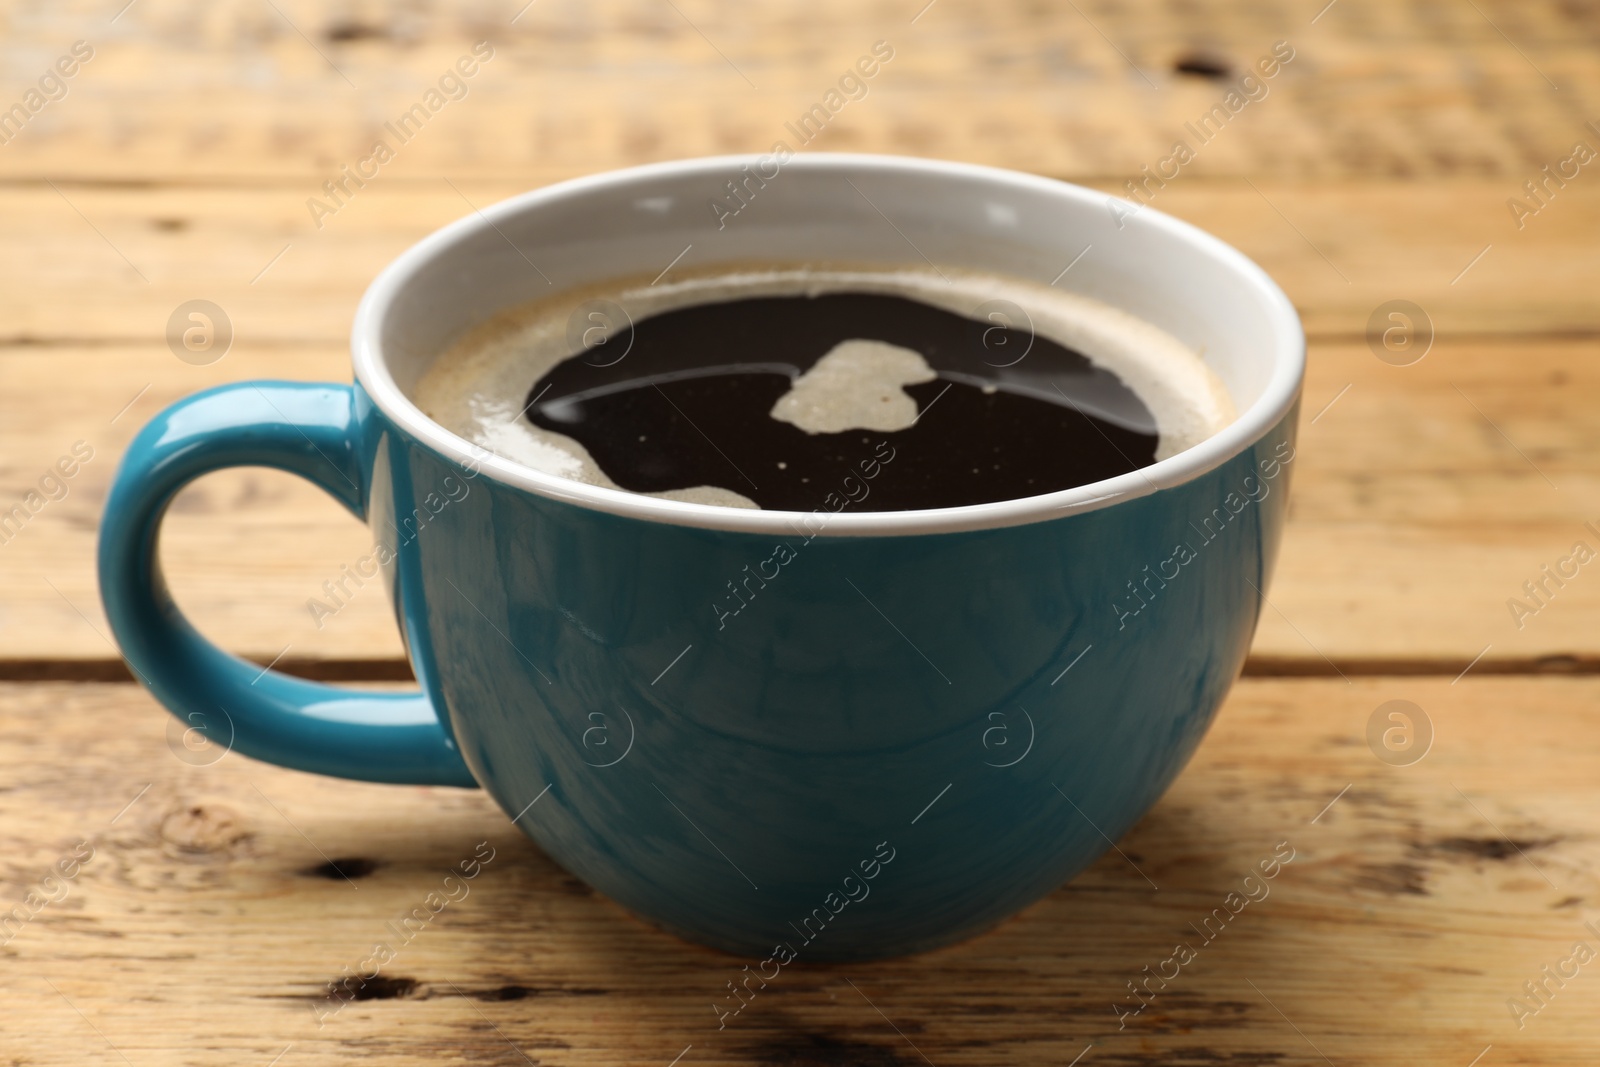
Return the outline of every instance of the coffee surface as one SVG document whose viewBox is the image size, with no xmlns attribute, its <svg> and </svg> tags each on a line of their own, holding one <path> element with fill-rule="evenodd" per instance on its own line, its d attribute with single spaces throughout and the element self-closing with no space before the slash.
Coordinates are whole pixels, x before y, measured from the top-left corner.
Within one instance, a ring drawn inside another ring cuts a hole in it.
<svg viewBox="0 0 1600 1067">
<path fill-rule="evenodd" d="M 413 391 L 419 406 L 448 429 L 506 457 L 563 477 L 634 492 L 704 503 L 783 510 L 907 510 L 961 506 L 1040 495 L 1127 473 L 1203 440 L 1233 417 L 1226 391 L 1193 352 L 1145 321 L 1074 294 L 987 275 L 773 269 L 694 277 L 665 287 L 619 281 L 527 305 L 477 329 L 439 358 Z"/>
<path fill-rule="evenodd" d="M 711 485 L 747 496 L 763 509 L 810 511 L 847 475 L 860 484 L 859 460 L 875 458 L 888 469 L 854 505 L 859 510 L 908 510 L 979 504 L 1052 492 L 1129 472 L 1153 461 L 1157 440 L 1155 418 L 1127 385 L 1080 354 L 1018 328 L 972 319 L 898 294 L 845 292 L 725 300 L 666 311 L 626 327 L 602 345 L 567 359 L 533 382 L 524 407 L 535 426 L 578 440 L 608 477 L 625 490 L 644 493 Z M 856 346 L 854 368 L 835 373 L 833 388 L 813 389 L 809 413 L 800 382 L 816 375 L 843 346 Z M 1025 390 L 1029 380 L 996 364 L 1014 359 L 1050 376 L 1056 396 Z M 1123 424 L 1093 414 L 1071 399 L 1079 394 L 1113 404 Z M 609 363 L 605 353 L 626 350 L 626 358 Z"/>
</svg>

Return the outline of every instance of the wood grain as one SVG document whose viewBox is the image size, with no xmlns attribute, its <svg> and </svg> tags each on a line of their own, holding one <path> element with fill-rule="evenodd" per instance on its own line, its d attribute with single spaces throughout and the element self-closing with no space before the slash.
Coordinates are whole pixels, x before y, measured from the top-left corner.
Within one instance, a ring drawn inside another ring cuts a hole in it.
<svg viewBox="0 0 1600 1067">
<path fill-rule="evenodd" d="M 247 189 L 179 188 L 132 190 L 70 183 L 5 189 L 0 240 L 29 254 L 0 260 L 0 343 L 39 345 L 66 341 L 150 343 L 158 355 L 167 318 L 180 303 L 199 297 L 215 301 L 229 314 L 239 341 L 344 341 L 362 290 L 390 260 L 438 227 L 541 182 L 480 180 L 448 171 L 413 181 L 383 177 L 359 191 L 338 214 L 314 227 L 304 202 L 319 190 L 306 182 Z M 1313 336 L 1361 338 L 1376 307 L 1403 298 L 1423 306 L 1440 335 L 1600 334 L 1600 314 L 1588 283 L 1600 260 L 1591 236 L 1600 226 L 1600 185 L 1571 184 L 1519 230 L 1505 205 L 1519 185 L 1499 178 L 1431 184 L 1216 180 L 1181 177 L 1156 194 L 1150 204 L 1217 234 L 1255 259 L 1286 289 Z M 559 264 L 545 264 L 559 282 Z M 1116 183 L 1093 181 L 1109 193 Z"/>
<path fill-rule="evenodd" d="M 710 1003 L 740 962 L 650 929 L 560 871 L 477 792 L 356 785 L 284 771 L 228 754 L 204 767 L 182 762 L 168 749 L 168 717 L 139 691 L 125 685 L 0 685 L 0 762 L 10 770 L 0 800 L 0 903 L 13 906 L 82 841 L 94 848 L 64 900 L 45 907 L 2 948 L 0 1042 L 15 1062 L 30 1063 L 238 1064 L 322 1064 L 365 1057 L 388 1064 L 481 1063 L 634 1064 L 705 1063 L 1066 1064 L 1092 1044 L 1083 1064 L 1314 1064 L 1466 1064 L 1491 1044 L 1493 1064 L 1588 1065 L 1600 1036 L 1600 986 L 1585 968 L 1518 1029 L 1505 1002 L 1579 941 L 1600 942 L 1583 924 L 1600 916 L 1600 792 L 1592 768 L 1600 679 L 1243 681 L 1189 769 L 1149 816 L 1083 876 L 988 935 L 924 957 L 862 966 L 797 965 L 719 1033 Z M 389 935 L 384 922 L 407 911 L 482 840 L 496 851 L 467 898 L 440 914 L 381 974 L 371 999 L 352 1001 L 316 1025 L 326 983 Z M 1415 701 L 1437 732 L 1427 756 L 1410 767 L 1388 766 L 1367 748 L 1366 722 L 1382 701 Z M 1295 854 L 1278 878 L 1210 944 L 1189 931 L 1283 841 Z M 1125 984 L 1168 957 L 1176 941 L 1194 942 L 1198 958 L 1120 1032 L 1112 1003 L 1132 1006 Z"/>
<path fill-rule="evenodd" d="M 315 177 L 368 152 L 384 123 L 411 106 L 477 40 L 498 49 L 462 98 L 440 111 L 395 165 L 414 175 L 464 169 L 529 182 L 643 161 L 734 151 L 763 151 L 877 39 L 893 42 L 895 61 L 821 140 L 831 150 L 871 149 L 995 163 L 1049 173 L 1129 177 L 1169 152 L 1175 139 L 1281 39 L 1296 57 L 1193 166 L 1209 176 L 1430 178 L 1492 174 L 1518 182 L 1565 152 L 1596 112 L 1597 28 L 1585 4 L 1488 0 L 1467 4 L 1338 2 L 1118 3 L 1107 0 L 1057 5 L 1025 0 L 980 4 L 918 0 L 796 0 L 752 6 L 688 0 L 669 5 L 638 0 L 445 3 L 423 0 L 393 10 L 371 3 L 143 0 L 115 19 L 120 4 L 81 1 L 7 15 L 10 91 L 15 99 L 76 39 L 93 45 L 94 57 L 0 154 L 0 173 L 21 179 L 77 177 L 187 183 Z"/>
<path fill-rule="evenodd" d="M 1586 415 L 1595 385 L 1583 369 L 1600 325 L 1590 293 L 1600 192 L 1576 180 L 1519 230 L 1505 205 L 1544 144 L 1565 144 L 1540 124 L 1593 83 L 1564 8 L 1537 6 L 1441 14 L 1421 5 L 1392 5 L 1382 14 L 1343 2 L 1311 27 L 1332 53 L 1315 49 L 1154 202 L 1242 247 L 1287 287 L 1315 339 L 1306 420 L 1340 398 L 1307 432 L 1292 527 L 1253 670 L 1460 669 L 1488 645 L 1481 669 L 1595 664 L 1596 596 L 1580 581 L 1515 630 L 1506 603 L 1593 513 Z M 53 660 L 110 666 L 90 568 L 93 529 L 115 455 L 150 411 L 204 384 L 257 376 L 346 378 L 341 342 L 361 289 L 386 261 L 437 225 L 542 181 L 663 156 L 764 146 L 764 137 L 706 135 L 706 123 L 761 128 L 730 67 L 678 16 L 639 7 L 529 10 L 499 66 L 514 98 L 469 96 L 433 129 L 319 230 L 304 203 L 352 144 L 339 76 L 287 22 L 307 28 L 330 56 L 414 71 L 444 62 L 492 17 L 419 7 L 404 19 L 358 8 L 333 17 L 287 6 L 283 12 L 154 4 L 137 8 L 73 89 L 92 89 L 97 72 L 150 107 L 116 109 L 117 151 L 99 155 L 46 123 L 5 145 L 0 166 L 15 166 L 0 237 L 31 255 L 0 262 L 0 377 L 17 398 L 0 490 L 18 496 L 75 440 L 99 449 L 79 482 L 0 555 L 14 592 L 0 611 L 0 632 L 14 676 L 51 673 Z M 943 154 L 1085 177 L 1111 192 L 1163 143 L 1177 113 L 1214 97 L 1217 82 L 1161 73 L 1178 57 L 1227 57 L 1306 13 L 1287 6 L 1163 10 L 1161 19 L 1085 4 L 1072 31 L 1059 15 L 1009 5 L 974 11 L 942 3 L 917 22 L 930 51 L 900 55 L 908 89 L 885 80 L 847 119 L 868 122 L 879 102 L 900 107 L 900 126 L 838 126 L 839 146 Z M 211 478 L 185 497 L 167 540 L 179 596 L 227 647 L 322 674 L 341 663 L 394 665 L 400 649 L 381 596 L 365 597 L 318 630 L 304 604 L 325 578 L 368 547 L 362 530 L 310 488 L 254 472 Z M 748 32 L 769 86 L 802 87 L 850 34 L 904 13 L 809 6 L 806 17 L 774 8 L 785 33 Z M 214 368 L 195 368 L 171 358 L 160 337 L 173 307 L 199 296 L 222 303 L 238 331 L 235 351 Z M 1398 297 L 1419 302 L 1439 335 L 1435 352 L 1415 369 L 1382 366 L 1361 341 L 1374 308 Z M 1090 137 L 1061 135 L 1028 109 L 1053 104 L 1048 82 L 1071 77 L 1072 122 L 1103 121 Z M 215 59 L 224 45 L 282 76 L 276 92 L 229 95 L 240 70 Z M 30 173 L 40 143 L 97 163 L 45 185 Z M 1327 107 L 1327 99 L 1386 83 L 1384 106 Z M 1412 164 L 1383 163 L 1368 134 L 1413 147 Z M 508 136 L 507 105 L 537 114 L 537 137 Z M 1567 96 L 1523 86 L 1558 58 Z M 660 72 L 690 73 L 682 96 L 639 88 Z M 1462 104 L 1464 62 L 1499 94 Z M 77 17 L 58 11 L 18 30 L 39 41 Z M 40 115 L 66 123 L 68 105 L 114 109 L 87 91 Z M 1145 87 L 1117 46 L 1165 88 L 1134 106 Z M 1038 42 L 1044 61 L 1016 62 L 1021 39 Z M 529 79 L 561 78 L 564 92 L 531 91 Z M 239 119 L 221 125 L 206 116 L 215 105 Z M 1449 152 L 1427 130 L 1455 130 Z M 1462 387 L 1451 362 L 1474 369 Z M 519 49 L 551 50 L 536 63 Z"/>
<path fill-rule="evenodd" d="M 656 160 L 767 148 L 875 39 L 893 42 L 896 57 L 806 150 L 881 151 L 1004 165 L 1122 191 L 1282 39 L 1296 56 L 1153 201 L 1249 253 L 1287 288 L 1313 337 L 1289 531 L 1248 671 L 1326 678 L 1245 678 L 1191 767 L 1150 815 L 1086 874 L 985 937 L 916 959 L 852 967 L 798 964 L 724 1031 L 709 1006 L 739 963 L 650 929 L 562 872 L 479 793 L 348 784 L 185 748 L 172 720 L 131 684 L 0 684 L 0 1061 L 15 1065 L 616 1064 L 812 1064 L 1589 1065 L 1600 1042 L 1600 980 L 1588 965 L 1518 1026 L 1506 1004 L 1600 925 L 1600 797 L 1593 770 L 1600 677 L 1490 677 L 1543 670 L 1600 671 L 1600 580 L 1579 572 L 1518 626 L 1506 603 L 1600 524 L 1596 274 L 1600 184 L 1587 167 L 1519 225 L 1507 202 L 1581 140 L 1600 148 L 1600 22 L 1590 5 L 1556 0 L 1142 1 L 811 0 L 736 6 L 707 0 L 413 0 L 402 6 L 293 0 L 74 0 L 50 5 L 0 4 L 0 112 L 81 39 L 95 54 L 0 153 L 0 510 L 19 499 L 79 440 L 95 452 L 66 490 L 0 550 L 0 678 L 117 678 L 92 572 L 94 532 L 114 464 L 137 427 L 161 406 L 207 385 L 256 377 L 348 380 L 344 341 L 359 293 L 384 264 L 427 232 L 488 203 L 559 179 Z M 371 540 L 317 490 L 269 471 L 207 477 L 178 500 L 163 548 L 181 604 L 225 647 L 318 675 L 401 678 L 406 670 L 384 596 L 373 588 L 317 630 L 304 601 Z M 496 54 L 348 206 L 317 228 L 305 203 L 480 39 Z M 445 911 L 358 999 L 318 1024 L 331 982 L 483 840 L 497 851 L 469 898 Z M 1282 840 L 1296 853 L 1276 883 L 1122 1030 L 1112 1006 Z M 175 360 L 162 336 L 173 308 L 196 297 L 221 303 L 237 331 L 232 352 L 208 368 Z M 1380 363 L 1366 340 L 1374 308 L 1399 298 L 1421 305 L 1437 333 L 1426 359 L 1405 368 Z M 1392 698 L 1417 702 L 1435 731 L 1427 757 L 1404 768 L 1380 761 L 1366 739 L 1373 710 Z M 14 929 L 3 918 L 86 841 L 94 851 L 63 897 Z"/>
<path fill-rule="evenodd" d="M 1546 660 L 1547 666 L 1592 669 L 1600 647 L 1600 582 L 1583 569 L 1531 615 L 1514 616 L 1507 601 L 1529 602 L 1522 587 L 1582 540 L 1600 549 L 1586 522 L 1600 523 L 1600 432 L 1590 414 L 1600 403 L 1600 374 L 1593 340 L 1458 339 L 1441 334 L 1426 357 L 1411 367 L 1381 363 L 1364 342 L 1314 342 L 1285 545 L 1255 646 L 1257 669 L 1321 672 L 1416 669 L 1459 671 L 1488 644 L 1481 669 Z M 261 377 L 349 380 L 344 349 L 323 343 L 265 344 L 244 337 L 224 360 L 203 369 L 179 362 L 161 345 L 15 346 L 0 361 L 0 390 L 32 399 L 0 427 L 0 500 L 15 501 L 79 439 L 96 450 L 61 500 L 50 504 L 0 550 L 0 578 L 8 592 L 0 613 L 0 639 L 10 661 L 107 660 L 112 656 L 92 574 L 94 531 L 116 459 L 141 422 L 166 402 L 222 380 Z M 319 628 L 306 603 L 330 576 L 372 547 L 364 528 L 318 491 L 275 472 L 251 471 L 209 476 L 184 494 L 166 527 L 164 552 L 180 601 L 219 643 L 264 662 L 397 661 L 401 651 L 385 596 L 373 586 Z"/>
</svg>

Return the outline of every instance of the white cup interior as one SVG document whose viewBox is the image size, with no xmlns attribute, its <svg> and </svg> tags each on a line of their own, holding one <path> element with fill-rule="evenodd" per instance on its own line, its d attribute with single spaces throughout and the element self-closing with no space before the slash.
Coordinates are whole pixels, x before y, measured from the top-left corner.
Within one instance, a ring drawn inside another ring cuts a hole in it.
<svg viewBox="0 0 1600 1067">
<path fill-rule="evenodd" d="M 674 261 L 699 270 L 722 263 L 821 261 L 943 267 L 992 272 L 1047 283 L 1088 247 L 1084 260 L 1057 283 L 1151 321 L 1198 351 L 1230 392 L 1240 418 L 1203 444 L 1129 475 L 1045 496 L 961 508 L 834 515 L 825 533 L 864 535 L 1004 526 L 1102 506 L 1189 479 L 1224 462 L 1274 426 L 1294 403 L 1303 373 L 1304 341 L 1298 318 L 1283 292 L 1249 259 L 1206 233 L 1159 212 L 1071 184 L 997 169 L 908 158 L 805 153 L 776 167 L 772 157 L 723 157 L 647 166 L 564 183 L 488 207 L 430 236 L 395 261 L 371 286 L 357 315 L 353 339 L 357 378 L 387 414 L 424 441 L 465 461 L 472 447 L 425 417 L 406 396 L 427 368 L 459 335 L 503 310 L 531 299 L 614 277 L 661 271 Z M 574 483 L 497 457 L 483 462 L 486 473 L 538 493 L 653 520 L 728 529 L 779 531 L 793 513 L 748 511 L 662 500 Z M 750 203 L 736 215 L 719 220 L 712 201 L 733 204 L 727 182 L 740 182 Z"/>
</svg>

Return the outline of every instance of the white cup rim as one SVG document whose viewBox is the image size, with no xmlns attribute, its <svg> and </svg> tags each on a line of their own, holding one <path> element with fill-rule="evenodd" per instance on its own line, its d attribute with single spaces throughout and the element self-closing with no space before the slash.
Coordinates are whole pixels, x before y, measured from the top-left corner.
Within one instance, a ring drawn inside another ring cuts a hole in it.
<svg viewBox="0 0 1600 1067">
<path fill-rule="evenodd" d="M 397 427 L 446 457 L 504 484 L 541 496 L 615 515 L 668 524 L 756 534 L 788 535 L 803 522 L 808 535 L 856 537 L 958 532 L 1021 525 L 1100 509 L 1188 482 L 1224 464 L 1264 437 L 1291 410 L 1299 395 L 1305 364 L 1304 335 L 1291 301 L 1260 267 L 1242 253 L 1195 226 L 1145 206 L 1138 207 L 1138 223 L 1158 229 L 1165 238 L 1190 245 L 1251 290 L 1266 312 L 1275 346 L 1271 375 L 1254 401 L 1230 425 L 1198 445 L 1130 473 L 1049 494 L 963 507 L 902 511 L 816 513 L 720 507 L 652 497 L 575 482 L 490 453 L 430 420 L 396 383 L 383 354 L 383 326 L 407 282 L 445 250 L 511 218 L 608 185 L 632 185 L 699 174 L 719 177 L 764 158 L 754 154 L 673 161 L 607 172 L 558 183 L 499 202 L 437 230 L 401 254 L 374 279 L 359 305 L 352 331 L 353 375 L 374 403 Z M 1102 209 L 1108 195 L 1064 182 L 1000 168 L 909 157 L 844 153 L 805 153 L 788 160 L 783 168 L 855 173 L 866 167 L 881 173 L 978 179 L 1014 188 L 1040 191 Z"/>
</svg>

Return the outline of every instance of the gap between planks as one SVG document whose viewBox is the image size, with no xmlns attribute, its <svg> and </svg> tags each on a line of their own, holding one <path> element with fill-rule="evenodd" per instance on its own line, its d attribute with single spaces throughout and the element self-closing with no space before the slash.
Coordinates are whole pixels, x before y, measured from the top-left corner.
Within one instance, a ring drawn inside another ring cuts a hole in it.
<svg viewBox="0 0 1600 1067">
<path fill-rule="evenodd" d="M 1600 675 L 1600 654 L 1554 654 L 1535 657 L 1511 657 L 1487 659 L 1474 663 L 1467 658 L 1395 658 L 1367 657 L 1347 659 L 1332 665 L 1319 658 L 1256 656 L 1246 660 L 1241 677 L 1297 679 L 1412 677 L 1509 676 L 1575 676 Z M 39 682 L 127 683 L 134 679 L 123 660 L 108 658 L 77 659 L 35 658 L 31 659 L 0 659 L 0 683 Z M 390 683 L 415 681 L 409 663 L 399 659 L 355 658 L 331 659 L 285 659 L 278 662 L 274 669 L 293 676 L 315 681 Z M 249 660 L 262 668 L 267 664 Z"/>
<path fill-rule="evenodd" d="M 203 176 L 191 178 L 167 177 L 112 178 L 90 175 L 62 176 L 58 173 L 0 176 L 0 190 L 47 190 L 52 186 L 137 192 L 172 190 L 261 191 L 303 191 L 308 183 L 314 185 L 328 176 L 320 170 L 257 177 Z M 1312 188 L 1323 185 L 1413 187 L 1425 192 L 1437 186 L 1440 181 L 1470 183 L 1484 180 L 1486 174 L 1464 172 L 1450 175 L 1418 175 L 1411 177 L 1333 175 L 1301 182 L 1285 178 L 1268 177 L 1270 184 Z M 992 165 L 999 169 L 1080 185 L 1121 185 L 1130 178 L 1127 172 L 1048 173 L 1019 166 Z M 564 169 L 540 175 L 538 188 L 568 180 L 679 159 L 666 160 L 648 160 L 596 170 Z M 469 173 L 461 180 L 474 184 L 508 184 L 526 186 L 528 173 L 511 167 L 503 171 L 488 170 Z M 1244 186 L 1256 172 L 1185 176 L 1185 187 Z M 423 190 L 438 189 L 439 177 L 405 177 L 385 176 L 384 188 Z M 892 155 L 896 153 L 841 150 L 842 154 Z M 761 156 L 761 151 L 732 152 L 736 155 Z M 945 162 L 941 157 L 911 156 L 917 159 Z M 1490 179 L 1514 175 L 1489 174 Z M 686 159 L 715 157 L 708 155 Z"/>
<path fill-rule="evenodd" d="M 1600 328 L 1557 327 L 1549 329 L 1531 328 L 1512 331 L 1473 329 L 1450 331 L 1449 338 L 1452 343 L 1469 344 L 1525 344 L 1530 342 L 1590 341 L 1600 339 Z M 156 345 L 159 339 L 149 335 L 109 336 L 83 336 L 59 334 L 19 334 L 0 337 L 0 354 L 9 349 L 142 347 Z M 264 337 L 251 339 L 252 347 L 259 350 L 293 350 L 316 345 L 335 347 L 348 343 L 349 334 L 294 337 Z M 1323 329 L 1309 328 L 1304 331 L 1307 342 L 1321 345 L 1356 344 L 1368 340 L 1364 333 L 1341 329 Z"/>
</svg>

